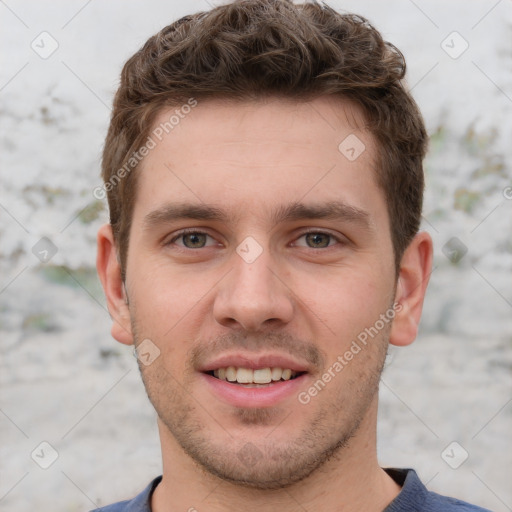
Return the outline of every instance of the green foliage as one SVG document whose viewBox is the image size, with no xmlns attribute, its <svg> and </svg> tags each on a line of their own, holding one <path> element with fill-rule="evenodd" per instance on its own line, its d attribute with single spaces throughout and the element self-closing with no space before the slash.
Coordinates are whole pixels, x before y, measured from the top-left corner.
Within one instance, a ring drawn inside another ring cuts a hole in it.
<svg viewBox="0 0 512 512">
<path fill-rule="evenodd" d="M 467 213 L 471 213 L 482 195 L 478 192 L 474 192 L 465 188 L 460 188 L 455 191 L 454 196 L 454 208 L 463 211 Z"/>
<path fill-rule="evenodd" d="M 44 265 L 39 270 L 45 279 L 52 283 L 73 288 L 82 288 L 95 300 L 103 304 L 105 303 L 102 287 L 94 267 L 81 267 L 76 269 L 72 269 L 64 265 Z"/>
<path fill-rule="evenodd" d="M 498 133 L 495 127 L 486 132 L 476 133 L 473 122 L 467 129 L 462 140 L 462 144 L 468 152 L 472 155 L 478 156 L 483 154 L 493 145 L 497 138 Z"/>
<path fill-rule="evenodd" d="M 88 205 L 83 209 L 81 211 L 78 215 L 79 220 L 84 224 L 88 224 L 98 219 L 101 214 L 105 208 L 105 203 L 99 200 L 96 200 Z"/>
<path fill-rule="evenodd" d="M 57 330 L 57 326 L 54 321 L 52 317 L 49 313 L 43 312 L 40 312 L 31 314 L 25 317 L 22 324 L 22 328 L 25 330 L 32 330 L 46 332 L 52 332 Z"/>
</svg>

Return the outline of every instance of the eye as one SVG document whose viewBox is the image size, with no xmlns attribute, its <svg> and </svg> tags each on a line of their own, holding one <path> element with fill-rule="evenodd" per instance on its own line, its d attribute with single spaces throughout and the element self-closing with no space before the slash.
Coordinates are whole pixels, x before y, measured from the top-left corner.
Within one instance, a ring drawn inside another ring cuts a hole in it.
<svg viewBox="0 0 512 512">
<path fill-rule="evenodd" d="M 294 244 L 304 247 L 305 246 L 315 249 L 320 249 L 328 247 L 334 245 L 340 241 L 333 235 L 329 233 L 323 232 L 319 232 L 315 231 L 302 234 L 297 240 L 304 239 L 306 245 L 298 243 Z"/>
<path fill-rule="evenodd" d="M 184 247 L 188 249 L 200 249 L 205 247 L 208 245 L 214 245 L 211 243 L 207 245 L 208 239 L 214 240 L 207 234 L 203 232 L 197 231 L 182 231 L 182 232 L 173 237 L 166 245 L 170 245 L 175 244 L 181 247 Z M 177 241 L 181 241 L 183 243 L 177 243 Z"/>
</svg>

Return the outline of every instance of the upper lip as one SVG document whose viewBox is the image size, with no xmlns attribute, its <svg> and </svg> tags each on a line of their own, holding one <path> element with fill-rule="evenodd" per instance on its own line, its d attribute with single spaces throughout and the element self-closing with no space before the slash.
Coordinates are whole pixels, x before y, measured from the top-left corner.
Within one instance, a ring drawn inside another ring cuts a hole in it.
<svg viewBox="0 0 512 512">
<path fill-rule="evenodd" d="M 295 360 L 289 356 L 280 354 L 233 353 L 231 354 L 224 354 L 202 365 L 198 370 L 202 372 L 207 372 L 222 368 L 226 368 L 230 366 L 254 369 L 269 368 L 273 368 L 277 367 L 285 369 L 290 369 L 296 372 L 304 372 L 308 371 L 308 365 Z"/>
</svg>

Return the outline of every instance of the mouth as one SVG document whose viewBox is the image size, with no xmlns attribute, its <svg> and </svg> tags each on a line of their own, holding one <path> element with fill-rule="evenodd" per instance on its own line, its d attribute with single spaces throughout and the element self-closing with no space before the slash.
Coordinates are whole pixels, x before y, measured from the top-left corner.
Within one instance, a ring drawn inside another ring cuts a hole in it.
<svg viewBox="0 0 512 512">
<path fill-rule="evenodd" d="M 294 380 L 307 372 L 303 371 L 296 371 L 289 368 L 274 367 L 254 368 L 227 366 L 204 372 L 205 373 L 219 380 L 242 386 L 246 388 L 257 388 L 268 387 L 280 382 L 284 382 Z"/>
<path fill-rule="evenodd" d="M 268 354 L 233 353 L 223 355 L 197 369 L 202 377 L 202 381 L 213 398 L 231 406 L 245 408 L 272 407 L 288 403 L 304 388 L 312 376 L 311 371 L 312 367 L 285 354 Z"/>
</svg>

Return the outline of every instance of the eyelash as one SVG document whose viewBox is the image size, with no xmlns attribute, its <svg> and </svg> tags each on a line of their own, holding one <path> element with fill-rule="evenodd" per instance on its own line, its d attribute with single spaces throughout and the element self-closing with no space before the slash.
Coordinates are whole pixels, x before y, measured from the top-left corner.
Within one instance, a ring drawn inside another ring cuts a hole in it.
<svg viewBox="0 0 512 512">
<path fill-rule="evenodd" d="M 169 241 L 164 243 L 165 247 L 173 244 L 179 239 L 184 236 L 188 234 L 203 234 L 211 237 L 207 232 L 201 231 L 197 229 L 191 228 L 187 228 L 189 229 L 184 229 L 179 232 Z M 331 233 L 326 231 L 318 230 L 309 230 L 301 233 L 296 239 L 297 240 L 309 234 L 320 234 L 328 236 L 335 240 L 339 244 L 345 243 L 339 238 Z M 306 248 L 314 250 L 322 249 L 325 250 L 332 247 L 330 244 L 326 247 L 322 248 L 304 247 Z M 183 246 L 183 247 L 180 246 L 181 249 L 186 250 L 193 250 L 204 249 L 205 247 L 194 249 Z"/>
</svg>

